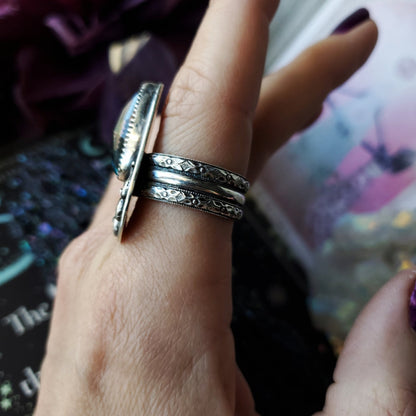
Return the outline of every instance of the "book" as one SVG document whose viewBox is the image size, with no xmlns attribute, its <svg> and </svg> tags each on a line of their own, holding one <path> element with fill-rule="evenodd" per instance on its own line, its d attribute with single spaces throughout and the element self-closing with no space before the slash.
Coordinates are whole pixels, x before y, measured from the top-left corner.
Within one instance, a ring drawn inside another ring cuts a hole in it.
<svg viewBox="0 0 416 416">
<path fill-rule="evenodd" d="M 0 415 L 32 415 L 40 383 L 40 365 L 43 358 L 56 287 L 56 267 L 59 256 L 69 242 L 86 228 L 104 189 L 111 169 L 111 159 L 106 148 L 93 139 L 92 131 L 86 129 L 67 133 L 60 133 L 37 144 L 14 152 L 0 163 Z"/>
<path fill-rule="evenodd" d="M 366 64 L 348 81 L 326 99 L 322 116 L 311 127 L 295 136 L 272 157 L 252 191 L 255 199 L 276 230 L 287 242 L 308 273 L 311 285 L 310 308 L 316 324 L 329 334 L 343 339 L 360 311 L 377 289 L 400 269 L 416 261 L 416 171 L 415 167 L 416 153 L 416 51 L 412 41 L 416 34 L 416 2 L 412 0 L 356 1 L 331 0 L 324 3 L 294 39 L 268 64 L 268 71 L 277 70 L 289 62 L 309 45 L 329 35 L 338 22 L 360 7 L 367 7 L 379 28 L 379 40 L 374 52 Z"/>
</svg>

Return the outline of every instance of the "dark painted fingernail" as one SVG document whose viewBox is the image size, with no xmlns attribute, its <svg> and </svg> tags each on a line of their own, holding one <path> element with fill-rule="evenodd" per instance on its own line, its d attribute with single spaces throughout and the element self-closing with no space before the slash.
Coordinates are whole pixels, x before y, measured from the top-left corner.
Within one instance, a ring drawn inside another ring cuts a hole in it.
<svg viewBox="0 0 416 416">
<path fill-rule="evenodd" d="M 415 288 L 414 288 L 410 298 L 409 308 L 409 312 L 410 324 L 412 328 L 416 331 L 416 285 Z"/>
<path fill-rule="evenodd" d="M 340 34 L 345 33 L 357 26 L 370 18 L 370 12 L 365 8 L 360 8 L 349 16 L 338 25 L 331 34 Z"/>
</svg>

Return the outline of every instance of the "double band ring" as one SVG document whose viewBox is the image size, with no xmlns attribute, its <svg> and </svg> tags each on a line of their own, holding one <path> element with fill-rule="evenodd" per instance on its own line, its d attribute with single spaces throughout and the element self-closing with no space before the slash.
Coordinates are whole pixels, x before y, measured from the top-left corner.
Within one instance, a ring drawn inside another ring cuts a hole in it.
<svg viewBox="0 0 416 416">
<path fill-rule="evenodd" d="M 113 221 L 113 232 L 120 240 L 127 221 L 127 214 L 130 201 L 132 196 L 144 197 L 163 202 L 185 206 L 233 220 L 242 218 L 245 199 L 244 194 L 248 191 L 249 185 L 248 181 L 240 175 L 217 166 L 179 156 L 159 153 L 144 154 L 144 150 L 157 112 L 163 85 L 152 83 L 143 83 L 138 91 L 124 108 L 114 130 L 113 163 L 115 172 L 118 178 L 124 182 L 120 192 L 120 198 Z"/>
</svg>

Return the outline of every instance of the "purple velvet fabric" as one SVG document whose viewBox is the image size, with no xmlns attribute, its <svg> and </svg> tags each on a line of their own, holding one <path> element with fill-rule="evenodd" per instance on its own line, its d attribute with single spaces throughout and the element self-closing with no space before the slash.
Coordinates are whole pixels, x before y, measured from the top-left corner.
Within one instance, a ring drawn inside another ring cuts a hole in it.
<svg viewBox="0 0 416 416">
<path fill-rule="evenodd" d="M 133 94 L 143 80 L 162 81 L 169 85 L 190 44 L 207 4 L 206 0 L 0 0 L 0 111 L 7 116 L 5 127 L 6 136 L 38 137 L 48 131 L 69 127 L 98 118 L 100 132 L 105 140 L 110 140 L 113 122 L 125 101 Z M 120 74 L 112 75 L 108 65 L 108 48 L 111 43 L 143 32 L 150 33 L 151 37 L 130 64 L 126 66 Z"/>
<path fill-rule="evenodd" d="M 416 285 L 411 295 L 409 307 L 409 312 L 410 324 L 414 331 L 415 330 L 416 332 Z"/>
</svg>

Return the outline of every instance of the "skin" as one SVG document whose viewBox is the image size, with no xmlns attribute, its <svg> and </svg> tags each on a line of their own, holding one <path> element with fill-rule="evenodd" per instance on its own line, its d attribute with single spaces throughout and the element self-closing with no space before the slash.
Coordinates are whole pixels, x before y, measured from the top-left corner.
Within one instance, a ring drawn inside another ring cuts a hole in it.
<svg viewBox="0 0 416 416">
<path fill-rule="evenodd" d="M 152 201 L 142 201 L 135 211 L 121 244 L 112 236 L 111 223 L 120 185 L 112 180 L 88 230 L 69 245 L 60 261 L 57 293 L 46 353 L 42 367 L 42 380 L 35 416 L 86 415 L 255 415 L 255 406 L 248 386 L 235 363 L 234 343 L 231 331 L 231 222 L 204 213 Z M 332 36 L 309 49 L 290 65 L 279 72 L 262 80 L 268 33 L 268 25 L 278 5 L 277 0 L 212 0 L 186 61 L 178 73 L 169 94 L 155 150 L 201 160 L 241 173 L 253 181 L 270 155 L 294 133 L 312 122 L 319 114 L 324 99 L 331 90 L 342 83 L 366 61 L 376 42 L 378 29 L 370 20 L 345 34 Z M 320 415 L 415 415 L 415 336 L 408 325 L 407 306 L 416 272 L 407 271 L 392 280 L 380 291 L 361 315 L 350 336 L 335 373 L 335 384 L 329 389 L 326 407 Z"/>
</svg>

